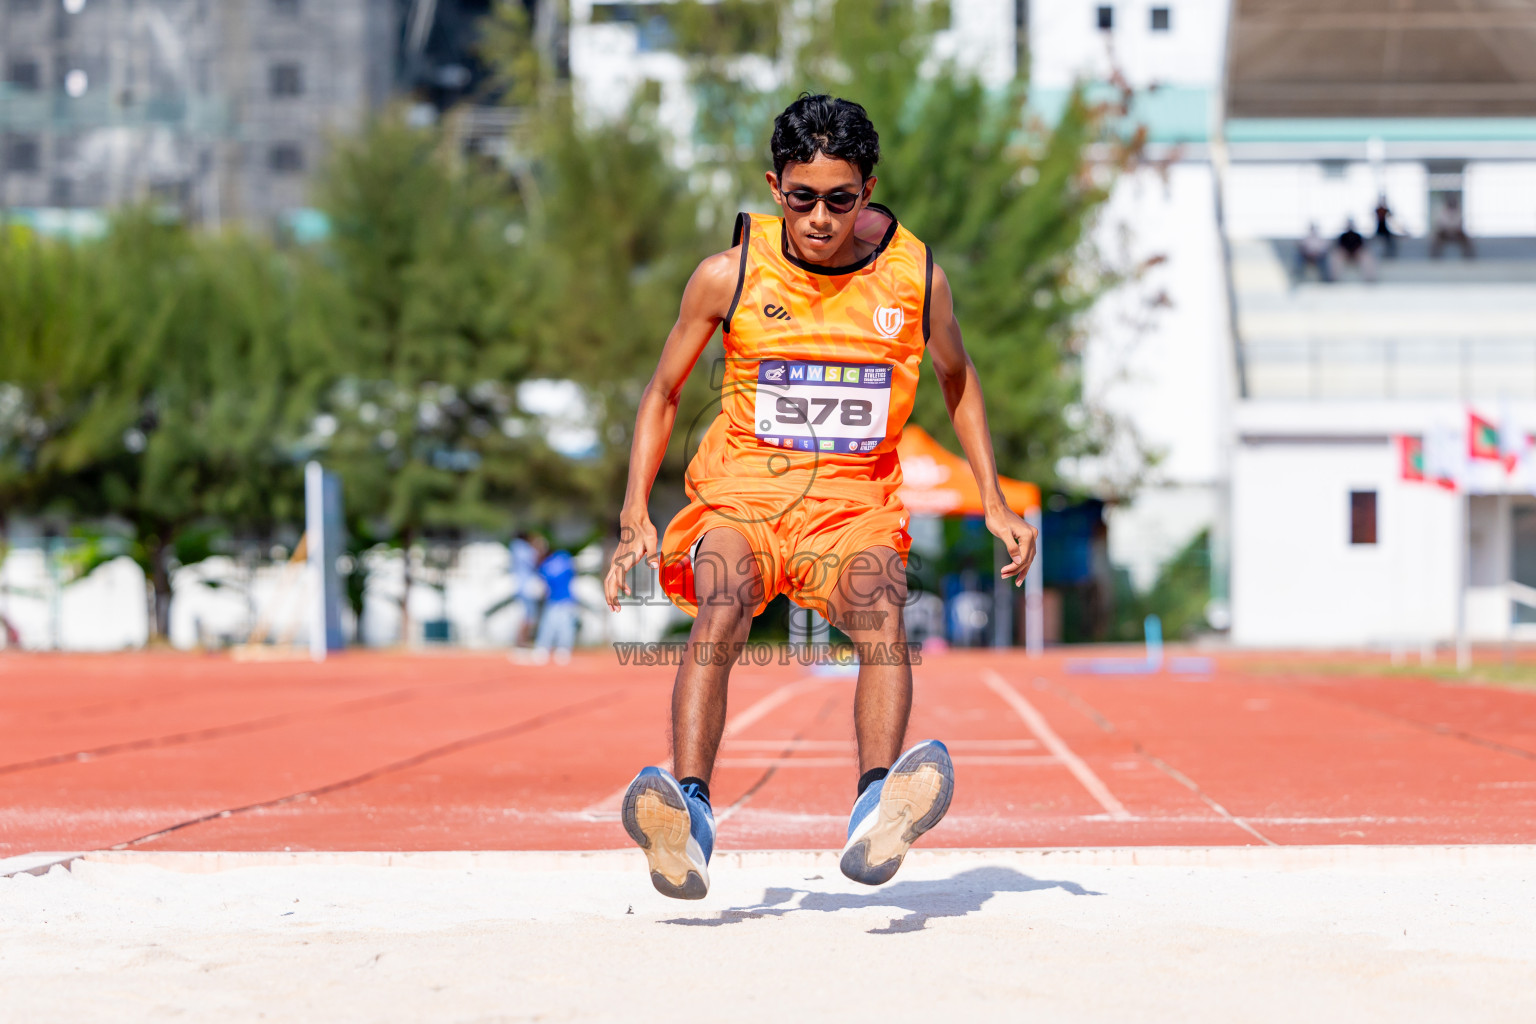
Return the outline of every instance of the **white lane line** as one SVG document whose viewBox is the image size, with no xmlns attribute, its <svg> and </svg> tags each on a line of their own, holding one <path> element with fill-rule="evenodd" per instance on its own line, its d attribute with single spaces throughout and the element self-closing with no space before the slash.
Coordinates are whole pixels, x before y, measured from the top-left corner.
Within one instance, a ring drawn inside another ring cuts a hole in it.
<svg viewBox="0 0 1536 1024">
<path fill-rule="evenodd" d="M 1071 773 L 1106 811 L 1112 821 L 1130 821 L 1135 819 L 1084 761 L 1065 744 L 1041 714 L 1012 686 L 992 669 L 985 669 L 982 674 L 984 683 L 1019 715 L 1026 725 L 1044 745 Z"/>
<path fill-rule="evenodd" d="M 857 763 L 851 755 L 843 757 L 721 757 L 716 764 L 716 768 L 761 768 L 770 767 L 785 768 L 830 767 L 849 768 Z M 1017 766 L 1040 765 L 1055 765 L 1061 762 L 1053 755 L 973 755 L 955 754 L 952 761 L 959 765 L 1004 765 Z"/>
<path fill-rule="evenodd" d="M 726 741 L 757 722 L 779 707 L 803 693 L 824 686 L 832 677 L 807 677 L 784 685 L 758 701 L 727 722 L 723 734 Z"/>
<path fill-rule="evenodd" d="M 716 768 L 758 768 L 777 767 L 781 768 L 800 767 L 835 767 L 848 768 L 857 764 L 853 756 L 837 757 L 797 757 L 747 756 L 745 757 L 720 757 L 716 763 Z"/>
<path fill-rule="evenodd" d="M 778 751 L 793 750 L 846 752 L 851 756 L 857 753 L 854 739 L 837 740 L 787 739 L 745 739 L 727 740 L 723 746 L 733 750 L 769 750 Z M 1041 745 L 1038 740 L 1021 738 L 997 740 L 956 740 L 945 743 L 952 753 L 971 751 L 1003 752 L 1039 749 Z"/>
<path fill-rule="evenodd" d="M 830 681 L 830 677 L 806 677 L 782 685 L 729 720 L 724 727 L 724 736 L 727 741 L 734 735 L 751 726 L 784 704 L 807 691 L 821 686 Z M 620 804 L 629 785 L 627 780 L 624 785 L 611 794 L 581 810 L 580 814 L 592 820 L 614 820 L 620 816 Z"/>
<path fill-rule="evenodd" d="M 1185 787 L 1230 823 L 1270 846 L 1279 845 L 1260 832 L 1244 819 L 1233 814 L 1222 805 L 1207 794 L 1190 778 L 1160 758 L 1141 750 L 1141 756 L 1160 770 Z"/>
<path fill-rule="evenodd" d="M 727 739 L 721 747 L 733 750 L 814 751 L 846 752 L 851 756 L 856 753 L 856 744 L 854 740 L 827 740 L 787 739 Z"/>
</svg>

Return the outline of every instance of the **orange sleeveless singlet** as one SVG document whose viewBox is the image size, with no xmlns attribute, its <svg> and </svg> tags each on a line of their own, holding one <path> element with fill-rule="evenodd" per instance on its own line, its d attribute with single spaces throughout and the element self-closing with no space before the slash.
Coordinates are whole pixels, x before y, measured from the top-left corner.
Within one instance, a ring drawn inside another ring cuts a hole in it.
<svg viewBox="0 0 1536 1024">
<path fill-rule="evenodd" d="M 780 217 L 740 214 L 733 244 L 741 247 L 736 295 L 723 323 L 725 356 L 720 411 L 704 434 L 685 478 L 690 503 L 670 524 L 661 543 L 663 589 L 683 610 L 696 614 L 694 544 L 710 529 L 729 526 L 747 538 L 758 563 L 766 591 L 758 597 L 758 612 L 779 592 L 823 612 L 842 567 L 860 551 L 890 546 L 905 560 L 909 545 L 906 511 L 895 494 L 902 480 L 896 445 L 912 408 L 929 326 L 932 260 L 928 247 L 900 225 L 888 209 L 873 203 L 860 215 L 858 235 L 878 242 L 871 254 L 849 267 L 827 268 L 804 262 L 792 253 Z"/>
</svg>

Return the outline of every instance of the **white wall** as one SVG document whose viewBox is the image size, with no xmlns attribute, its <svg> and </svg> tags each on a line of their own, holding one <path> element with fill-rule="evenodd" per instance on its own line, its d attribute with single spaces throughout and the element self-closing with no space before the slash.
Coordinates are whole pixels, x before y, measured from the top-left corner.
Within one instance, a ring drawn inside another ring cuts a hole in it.
<svg viewBox="0 0 1536 1024">
<path fill-rule="evenodd" d="M 1134 87 L 1152 84 L 1212 86 L 1221 81 L 1229 0 L 1049 0 L 1030 3 L 1030 76 L 1033 84 L 1045 88 L 1066 88 L 1079 79 L 1105 80 L 1116 65 Z M 1150 29 L 1150 9 L 1157 5 L 1171 8 L 1171 30 L 1155 32 Z M 1097 29 L 1096 10 L 1102 3 L 1114 7 L 1114 29 L 1107 34 Z"/>
<path fill-rule="evenodd" d="M 1474 237 L 1509 236 L 1536 237 L 1536 162 L 1518 162 L 1496 163 L 1469 163 L 1464 173 L 1464 216 L 1468 232 Z"/>
<path fill-rule="evenodd" d="M 942 60 L 953 60 L 958 65 L 969 70 L 991 88 L 1002 87 L 1014 77 L 1017 65 L 1017 34 L 1015 26 L 1014 0 L 950 0 L 951 23 L 948 29 L 937 34 L 933 44 L 934 56 Z"/>
<path fill-rule="evenodd" d="M 1305 234 L 1309 223 L 1315 222 L 1323 236 L 1337 235 L 1351 216 L 1362 234 L 1373 234 L 1375 227 L 1374 211 L 1379 193 L 1384 193 L 1401 229 L 1412 236 L 1426 234 L 1428 217 L 1427 177 L 1423 163 L 1392 162 L 1374 166 L 1364 161 L 1345 164 L 1342 177 L 1329 177 L 1319 162 L 1275 163 L 1233 163 L 1225 177 L 1224 208 L 1227 229 L 1233 238 L 1297 238 Z"/>
<path fill-rule="evenodd" d="M 1062 467 L 1071 480 L 1101 493 L 1121 493 L 1136 476 L 1143 449 L 1160 457 L 1130 503 L 1116 506 L 1108 513 L 1111 562 L 1130 570 L 1137 586 L 1148 587 L 1163 563 L 1217 517 L 1224 466 L 1225 413 L 1233 393 L 1231 344 L 1211 166 L 1205 162 L 1174 163 L 1164 175 L 1147 168 L 1119 181 L 1095 229 L 1095 245 L 1114 267 L 1134 267 L 1161 257 L 1142 277 L 1105 297 L 1090 316 L 1083 360 L 1085 395 L 1091 407 L 1104 411 L 1130 431 L 1105 455 Z"/>
<path fill-rule="evenodd" d="M 0 609 L 19 634 L 23 648 L 46 649 L 57 643 L 61 648 L 83 651 L 106 651 L 141 646 L 148 635 L 148 596 L 144 574 L 130 558 L 122 557 L 100 567 L 88 577 L 65 586 L 55 586 L 41 547 L 12 548 L 0 569 L 0 585 L 7 591 L 0 599 Z"/>
<path fill-rule="evenodd" d="M 1161 257 L 1142 277 L 1106 296 L 1091 314 L 1083 365 L 1085 390 L 1091 402 L 1130 422 L 1148 445 L 1166 454 L 1152 479 L 1180 483 L 1211 483 L 1221 474 L 1222 407 L 1229 390 L 1230 343 L 1221 250 L 1216 224 L 1212 173 L 1209 163 L 1175 163 L 1164 176 L 1146 168 L 1119 182 L 1096 227 L 1095 244 L 1111 265 L 1128 269 Z"/>
<path fill-rule="evenodd" d="M 1395 161 L 1374 165 L 1362 160 L 1344 164 L 1342 177 L 1329 176 L 1318 161 L 1233 163 L 1225 179 L 1225 211 L 1228 230 L 1234 238 L 1290 238 L 1303 236 L 1309 222 L 1316 222 L 1324 235 L 1336 235 L 1350 216 L 1364 234 L 1374 232 L 1374 210 L 1378 193 L 1384 192 L 1401 230 L 1412 236 L 1425 236 L 1428 230 L 1428 184 L 1426 168 L 1421 162 Z M 1465 218 L 1469 233 L 1475 237 L 1517 236 L 1536 237 L 1536 162 L 1477 162 L 1467 164 L 1464 177 Z"/>
<path fill-rule="evenodd" d="M 1233 640 L 1240 645 L 1322 647 L 1398 643 L 1414 646 L 1426 637 L 1444 640 L 1453 635 L 1455 622 L 1457 497 L 1435 487 L 1398 482 L 1396 452 L 1390 443 L 1242 443 L 1235 452 L 1233 465 L 1232 568 Z M 1378 493 L 1378 545 L 1349 544 L 1349 491 L 1373 489 Z"/>
</svg>

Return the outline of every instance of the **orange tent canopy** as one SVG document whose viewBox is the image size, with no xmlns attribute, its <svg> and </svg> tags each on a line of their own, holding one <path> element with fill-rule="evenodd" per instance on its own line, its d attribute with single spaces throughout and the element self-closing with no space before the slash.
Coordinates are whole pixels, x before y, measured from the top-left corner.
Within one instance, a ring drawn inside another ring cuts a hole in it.
<svg viewBox="0 0 1536 1024">
<path fill-rule="evenodd" d="M 905 481 L 897 494 L 910 512 L 919 515 L 983 515 L 984 510 L 979 489 L 967 460 L 946 450 L 919 426 L 907 424 L 897 447 Z M 1040 492 L 1035 484 L 999 477 L 1003 495 L 1009 507 L 1020 514 L 1040 507 Z"/>
</svg>

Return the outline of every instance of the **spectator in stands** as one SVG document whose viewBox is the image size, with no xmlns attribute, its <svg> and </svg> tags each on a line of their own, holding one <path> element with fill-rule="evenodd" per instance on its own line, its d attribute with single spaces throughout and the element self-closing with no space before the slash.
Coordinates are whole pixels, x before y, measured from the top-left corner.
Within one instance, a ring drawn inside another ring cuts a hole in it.
<svg viewBox="0 0 1536 1024">
<path fill-rule="evenodd" d="M 1356 268 L 1365 280 L 1372 282 L 1375 278 L 1375 261 L 1363 237 L 1357 229 L 1353 218 L 1348 218 L 1345 229 L 1338 237 L 1336 245 L 1343 262 Z"/>
<path fill-rule="evenodd" d="M 1333 281 L 1329 257 L 1329 244 L 1320 234 L 1316 223 L 1312 221 L 1309 225 L 1307 235 L 1299 241 L 1297 249 L 1296 273 L 1299 280 L 1305 280 L 1308 267 L 1316 267 L 1323 283 Z"/>
<path fill-rule="evenodd" d="M 1465 230 L 1459 198 L 1454 194 L 1448 194 L 1443 200 L 1436 212 L 1433 221 L 1429 254 L 1431 258 L 1438 259 L 1445 244 L 1455 242 L 1461 249 L 1463 258 L 1470 259 L 1475 255 L 1472 243 Z"/>
<path fill-rule="evenodd" d="M 1375 210 L 1376 224 L 1375 239 L 1379 242 L 1384 258 L 1393 259 L 1397 256 L 1397 234 L 1391 228 L 1392 211 L 1388 205 L 1386 195 L 1383 193 L 1378 195 L 1378 202 Z"/>
<path fill-rule="evenodd" d="M 534 645 L 533 660 L 538 663 L 549 661 L 551 650 L 556 664 L 569 663 L 576 633 L 579 606 L 572 593 L 572 585 L 575 575 L 574 562 L 569 552 L 562 550 L 552 551 L 539 565 L 539 574 L 546 586 L 546 597 Z"/>
</svg>

